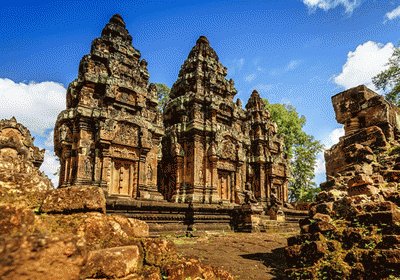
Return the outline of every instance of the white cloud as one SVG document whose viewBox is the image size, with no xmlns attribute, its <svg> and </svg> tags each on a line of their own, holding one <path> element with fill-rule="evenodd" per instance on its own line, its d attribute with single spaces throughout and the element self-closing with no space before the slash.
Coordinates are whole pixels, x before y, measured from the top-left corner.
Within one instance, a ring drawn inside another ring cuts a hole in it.
<svg viewBox="0 0 400 280">
<path fill-rule="evenodd" d="M 328 136 L 327 139 L 324 140 L 323 143 L 327 149 L 328 148 L 329 148 L 335 144 L 339 142 L 340 137 L 344 136 L 344 129 L 342 126 L 341 128 L 337 128 L 331 131 Z"/>
<path fill-rule="evenodd" d="M 245 81 L 247 82 L 251 82 L 255 80 L 256 76 L 257 75 L 253 73 L 251 74 L 250 74 L 245 77 Z"/>
<path fill-rule="evenodd" d="M 44 143 L 44 144 L 46 148 L 50 148 L 53 149 L 54 145 L 54 129 L 53 129 L 49 132 L 48 133 L 46 139 Z"/>
<path fill-rule="evenodd" d="M 322 151 L 320 154 L 319 152 L 316 158 L 316 162 L 314 168 L 314 172 L 316 176 L 321 174 L 325 174 L 326 170 L 325 169 L 325 165 L 324 154 Z"/>
<path fill-rule="evenodd" d="M 62 84 L 50 81 L 38 83 L 33 82 L 25 83 L 17 83 L 9 79 L 4 78 L 0 78 L 0 119 L 8 119 L 15 116 L 18 121 L 28 128 L 34 137 L 45 139 L 44 143 L 40 144 L 35 141 L 35 145 L 46 149 L 44 161 L 40 169 L 52 180 L 54 186 L 58 186 L 58 176 L 53 175 L 58 171 L 59 163 L 53 151 L 53 130 L 57 116 L 65 107 L 65 96 L 66 90 Z"/>
<path fill-rule="evenodd" d="M 58 171 L 60 164 L 57 157 L 54 153 L 52 149 L 50 150 L 46 150 L 45 153 L 44 160 L 40 168 L 40 170 L 44 172 L 49 178 L 52 182 L 55 187 L 59 186 L 58 185 L 58 179 L 59 181 L 58 175 L 55 175 Z"/>
<path fill-rule="evenodd" d="M 340 136 L 341 138 L 344 134 L 344 129 L 342 126 L 341 128 L 337 128 L 333 130 L 321 141 L 325 148 L 326 149 L 328 149 L 335 144 L 339 142 Z M 317 155 L 314 171 L 317 176 L 323 174 L 325 174 L 326 170 L 325 169 L 325 165 L 324 152 L 322 152 Z"/>
<path fill-rule="evenodd" d="M 0 78 L 0 118 L 10 118 L 14 115 L 17 120 L 29 128 L 31 132 L 45 137 L 45 131 L 50 128 L 54 127 L 55 121 L 57 116 L 65 107 L 65 94 L 66 90 L 63 85 L 55 82 L 46 82 L 36 83 L 32 82 L 26 83 L 16 83 L 9 79 Z"/>
<path fill-rule="evenodd" d="M 398 6 L 398 7 L 389 12 L 388 11 L 385 15 L 385 19 L 388 20 L 392 20 L 397 18 L 400 17 L 400 6 Z"/>
<path fill-rule="evenodd" d="M 385 69 L 389 58 L 393 55 L 394 46 L 391 42 L 385 45 L 371 41 L 368 41 L 358 46 L 355 50 L 348 53 L 346 62 L 342 68 L 342 72 L 334 77 L 334 82 L 346 89 L 363 84 L 375 90 L 375 88 L 372 82 L 372 78 Z"/>
<path fill-rule="evenodd" d="M 321 10 L 327 11 L 331 9 L 333 9 L 339 6 L 343 6 L 344 9 L 347 14 L 351 14 L 354 10 L 356 8 L 360 5 L 361 1 L 362 0 L 303 0 L 303 3 L 313 12 L 318 9 L 323 9 Z"/>
<path fill-rule="evenodd" d="M 301 60 L 291 60 L 287 65 L 285 69 L 286 71 L 286 72 L 294 70 L 301 64 Z"/>
</svg>

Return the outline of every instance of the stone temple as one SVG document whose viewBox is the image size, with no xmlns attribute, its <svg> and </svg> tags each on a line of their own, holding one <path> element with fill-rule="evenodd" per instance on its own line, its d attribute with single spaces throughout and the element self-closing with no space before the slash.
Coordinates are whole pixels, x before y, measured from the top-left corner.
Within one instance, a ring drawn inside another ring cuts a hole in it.
<svg viewBox="0 0 400 280">
<path fill-rule="evenodd" d="M 80 62 L 78 76 L 69 86 L 67 93 L 67 108 L 59 114 L 56 124 L 54 137 L 56 153 L 61 163 L 59 187 L 74 186 L 97 186 L 103 188 L 107 194 L 110 211 L 120 211 L 156 220 L 172 220 L 185 223 L 188 218 L 188 205 L 191 210 L 190 219 L 196 220 L 196 212 L 207 221 L 224 220 L 227 224 L 231 224 L 233 210 L 249 201 L 249 193 L 254 202 L 265 211 L 276 201 L 282 204 L 288 200 L 288 164 L 283 149 L 283 140 L 278 136 L 276 125 L 271 119 L 258 92 L 253 91 L 244 109 L 240 100 L 233 101 L 236 91 L 233 81 L 226 78 L 227 68 L 222 65 L 206 37 L 200 36 L 182 66 L 177 79 L 172 87 L 169 99 L 162 113 L 158 108 L 157 92 L 154 84 L 149 84 L 149 75 L 146 62 L 132 45 L 132 39 L 120 15 L 114 15 L 103 29 L 101 36 L 92 42 L 90 54 L 84 56 Z"/>
</svg>

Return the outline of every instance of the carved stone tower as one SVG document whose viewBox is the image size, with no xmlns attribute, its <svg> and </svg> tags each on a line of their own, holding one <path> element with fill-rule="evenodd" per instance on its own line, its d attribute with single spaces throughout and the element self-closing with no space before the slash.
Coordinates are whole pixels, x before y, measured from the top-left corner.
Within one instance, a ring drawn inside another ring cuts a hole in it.
<svg viewBox="0 0 400 280">
<path fill-rule="evenodd" d="M 287 160 L 283 152 L 282 138 L 278 137 L 276 124 L 270 120 L 270 115 L 258 92 L 254 90 L 251 95 L 246 106 L 247 120 L 250 126 L 250 139 L 251 141 L 250 156 L 248 160 L 248 180 L 253 187 L 253 191 L 256 198 L 264 204 L 269 202 L 273 196 L 280 201 L 286 202 L 288 198 L 288 173 Z"/>
<path fill-rule="evenodd" d="M 248 135 L 248 127 L 245 123 L 246 116 L 239 100 L 236 105 L 233 101 L 236 91 L 232 80 L 226 80 L 227 70 L 219 61 L 217 54 L 210 46 L 206 37 L 200 36 L 181 68 L 178 78 L 171 89 L 170 100 L 167 104 L 164 113 L 164 123 L 166 130 L 166 136 L 163 141 L 163 164 L 164 176 L 160 178 L 165 189 L 166 198 L 173 201 L 181 202 L 214 203 L 241 203 L 243 199 L 243 192 L 246 179 L 246 154 L 250 143 Z"/>
<path fill-rule="evenodd" d="M 157 192 L 157 163 L 160 158 L 160 144 L 163 131 L 161 114 L 157 111 L 157 96 L 155 86 L 148 83 L 149 77 L 146 60 L 140 58 L 140 52 L 132 46 L 132 38 L 129 34 L 122 19 L 119 15 L 114 15 L 103 29 L 101 36 L 93 41 L 90 54 L 83 57 L 80 63 L 78 78 L 70 84 L 67 93 L 67 109 L 60 113 L 57 120 L 54 134 L 55 150 L 60 160 L 61 165 L 59 186 L 80 185 L 95 185 L 103 187 L 109 194 L 144 199 L 162 199 L 161 194 Z"/>
</svg>

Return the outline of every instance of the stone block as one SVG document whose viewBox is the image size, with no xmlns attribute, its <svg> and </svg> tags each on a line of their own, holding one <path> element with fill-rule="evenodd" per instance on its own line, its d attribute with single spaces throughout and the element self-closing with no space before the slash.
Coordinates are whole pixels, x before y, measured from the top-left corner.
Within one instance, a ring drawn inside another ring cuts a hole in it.
<svg viewBox="0 0 400 280">
<path fill-rule="evenodd" d="M 329 215 L 325 214 L 317 213 L 313 216 L 313 220 L 319 221 L 323 221 L 328 223 L 332 221 L 332 219 Z"/>
<path fill-rule="evenodd" d="M 319 241 L 323 239 L 323 235 L 322 234 L 318 232 L 319 233 L 309 234 L 303 234 L 294 236 L 287 239 L 288 245 L 289 246 L 297 245 L 301 245 L 303 243 L 313 241 Z"/>
<path fill-rule="evenodd" d="M 290 246 L 285 248 L 285 254 L 287 262 L 289 267 L 291 266 L 304 265 L 312 265 L 318 261 L 319 259 L 323 258 L 328 251 L 328 244 L 322 241 L 310 241 L 312 242 L 307 242 L 301 245 L 296 245 Z"/>
<path fill-rule="evenodd" d="M 0 273 L 0 279 L 29 279 L 52 280 L 56 279 L 63 280 L 73 280 L 80 279 L 80 271 L 85 259 L 85 252 L 77 245 L 77 241 L 75 237 L 70 235 L 51 236 L 47 236 L 40 234 L 30 234 L 32 235 L 8 236 L 3 236 L 0 240 Z"/>
<path fill-rule="evenodd" d="M 379 243 L 378 248 L 383 249 L 400 249 L 400 235 L 383 235 L 382 237 L 382 241 Z"/>
<path fill-rule="evenodd" d="M 88 278 L 91 277 L 95 278 L 99 277 L 104 278 L 121 278 L 140 270 L 143 264 L 143 254 L 140 248 L 135 245 L 130 246 L 116 247 L 92 251 L 88 253 L 87 261 L 82 271 L 81 276 Z"/>
<path fill-rule="evenodd" d="M 392 211 L 370 212 L 369 213 L 361 214 L 356 216 L 356 219 L 361 223 L 367 225 L 377 225 L 381 226 L 386 227 L 400 223 L 400 212 L 399 210 L 396 210 Z"/>
<path fill-rule="evenodd" d="M 208 265 L 205 265 L 194 259 L 190 259 L 186 260 L 182 260 L 176 264 L 172 265 L 169 265 L 164 268 L 167 276 L 168 280 L 195 279 L 219 279 L 234 280 L 233 276 L 226 272 L 219 269 L 214 268 Z"/>
<path fill-rule="evenodd" d="M 0 205 L 0 236 L 7 236 L 11 235 L 15 233 L 19 233 L 19 234 L 28 232 L 33 230 L 33 224 L 35 220 L 34 214 L 32 210 L 19 207 L 16 207 L 12 205 Z"/>
<path fill-rule="evenodd" d="M 375 195 L 379 193 L 379 189 L 372 185 L 357 185 L 349 188 L 348 191 L 349 196 L 353 196 L 364 195 L 370 196 Z"/>
<path fill-rule="evenodd" d="M 56 213 L 60 213 L 66 214 L 82 212 L 96 212 L 105 213 L 106 209 L 106 201 L 103 190 L 98 187 L 87 186 L 83 187 L 70 187 L 60 188 L 50 192 L 44 201 L 40 209 L 41 212 L 54 214 Z"/>
<path fill-rule="evenodd" d="M 160 239 L 145 239 L 142 241 L 145 254 L 145 262 L 150 265 L 159 266 L 163 266 L 177 260 L 176 249 L 173 243 L 169 241 Z"/>
<path fill-rule="evenodd" d="M 320 221 L 316 221 L 316 222 L 309 225 L 309 231 L 310 233 L 323 232 L 333 231 L 336 230 L 336 227 L 330 223 L 322 220 L 318 220 Z"/>
<path fill-rule="evenodd" d="M 370 185 L 374 184 L 374 183 L 373 179 L 369 176 L 365 174 L 361 174 L 357 175 L 348 181 L 348 188 L 356 187 L 359 186 Z"/>
<path fill-rule="evenodd" d="M 138 221 L 135 219 L 129 219 L 125 217 L 114 215 L 107 216 L 97 213 L 87 213 L 84 217 L 80 217 L 81 214 L 76 214 L 80 222 L 77 226 L 77 231 L 78 235 L 85 239 L 87 244 L 94 249 L 101 249 L 109 247 L 130 245 L 131 244 L 137 242 L 137 238 L 148 236 L 148 226 L 143 222 Z"/>
</svg>

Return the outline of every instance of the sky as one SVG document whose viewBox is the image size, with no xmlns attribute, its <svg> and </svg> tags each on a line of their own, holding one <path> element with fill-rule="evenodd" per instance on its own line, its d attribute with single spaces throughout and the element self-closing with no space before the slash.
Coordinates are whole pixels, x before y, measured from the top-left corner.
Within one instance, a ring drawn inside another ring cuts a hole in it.
<svg viewBox="0 0 400 280">
<path fill-rule="evenodd" d="M 57 184 L 56 172 L 59 165 L 53 151 L 53 130 L 57 114 L 66 107 L 65 96 L 67 85 L 76 78 L 80 59 L 90 51 L 91 41 L 100 35 L 102 29 L 114 13 L 121 14 L 133 39 L 133 45 L 147 61 L 151 82 L 163 83 L 171 87 L 176 79 L 181 66 L 200 35 L 205 35 L 223 63 L 228 69 L 228 77 L 233 79 L 238 92 L 235 98 L 240 98 L 245 105 L 253 89 L 257 89 L 263 98 L 267 98 L 271 103 L 283 103 L 293 105 L 300 114 L 306 117 L 305 131 L 319 140 L 328 148 L 335 143 L 343 133 L 342 125 L 337 124 L 330 97 L 350 87 L 365 84 L 374 89 L 371 78 L 384 69 L 394 47 L 398 45 L 400 36 L 400 0 L 332 0 L 196 1 L 134 1 L 80 1 L 76 0 L 32 1 L 3 0 L 1 6 L 0 29 L 0 119 L 14 117 L 30 129 L 37 146 L 46 149 L 45 159 L 41 169 Z M 322 153 L 318 157 L 316 168 L 316 182 L 320 183 L 326 178 Z"/>
</svg>

